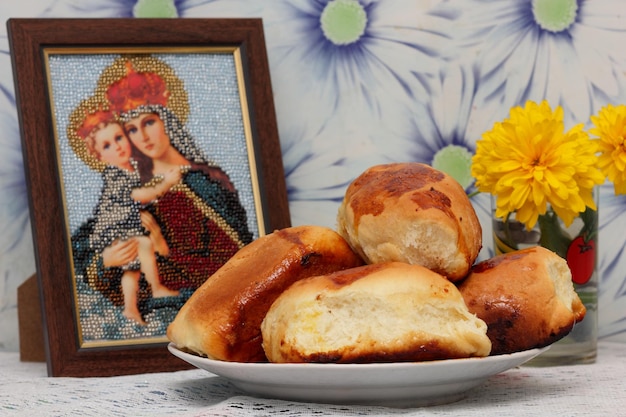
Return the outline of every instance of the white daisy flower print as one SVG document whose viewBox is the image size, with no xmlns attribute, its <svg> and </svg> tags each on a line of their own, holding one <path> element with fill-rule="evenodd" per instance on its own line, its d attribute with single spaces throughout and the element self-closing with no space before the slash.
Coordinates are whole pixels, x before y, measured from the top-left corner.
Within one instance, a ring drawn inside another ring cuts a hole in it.
<svg viewBox="0 0 626 417">
<path fill-rule="evenodd" d="M 368 123 L 385 117 L 386 112 L 393 112 L 398 106 L 407 105 L 416 100 L 427 100 L 427 94 L 424 84 L 437 72 L 439 64 L 438 51 L 445 49 L 447 40 L 443 32 L 443 18 L 428 15 L 428 7 L 433 2 L 400 0 L 282 0 L 272 2 L 263 13 L 273 85 L 275 85 L 275 101 L 280 124 L 292 123 L 322 126 L 332 117 L 342 117 L 344 112 L 350 112 L 346 122 L 354 124 Z"/>
<path fill-rule="evenodd" d="M 51 3 L 43 16 L 50 17 L 79 16 L 83 18 L 109 17 L 124 18 L 146 18 L 209 17 L 213 18 L 222 17 L 246 17 L 259 16 L 261 8 L 258 2 L 251 0 L 92 0 L 88 1 L 76 0 L 62 0 Z"/>
<path fill-rule="evenodd" d="M 575 124 L 585 120 L 603 104 L 626 99 L 624 94 L 625 80 L 623 69 L 626 65 L 626 49 L 618 47 L 626 36 L 626 26 L 619 11 L 623 9 L 623 3 L 618 0 L 597 0 L 591 1 L 569 0 L 473 0 L 464 2 L 451 2 L 447 5 L 459 15 L 453 27 L 453 36 L 457 40 L 458 54 L 474 55 L 480 76 L 481 93 L 485 96 L 504 95 L 507 107 L 522 104 L 527 100 L 539 101 L 545 99 L 553 105 L 560 105 L 564 107 L 566 123 Z"/>
<path fill-rule="evenodd" d="M 612 184 L 607 183 L 600 187 L 599 225 L 598 260 L 599 288 L 598 305 L 599 337 L 614 337 L 626 343 L 626 318 L 624 314 L 624 305 L 626 305 L 626 282 L 623 278 L 626 267 L 626 259 L 623 255 L 626 250 L 626 239 L 622 231 L 623 227 L 617 225 L 620 218 L 626 210 L 626 196 L 615 196 Z"/>
<path fill-rule="evenodd" d="M 17 350 L 18 346 L 17 321 L 17 287 L 36 271 L 29 215 L 27 189 L 25 180 L 19 130 L 15 106 L 15 101 L 11 88 L 0 82 L 0 124 L 2 131 L 0 138 L 0 146 L 3 150 L 0 154 L 0 193 L 3 197 L 0 208 L 0 350 Z M 8 64 L 5 53 L 0 63 Z"/>
<path fill-rule="evenodd" d="M 138 0 L 98 0 L 92 1 L 70 0 L 58 0 L 51 3 L 41 17 L 58 17 L 79 16 L 82 18 L 96 18 L 100 17 L 127 18 L 133 17 L 133 8 Z"/>
</svg>

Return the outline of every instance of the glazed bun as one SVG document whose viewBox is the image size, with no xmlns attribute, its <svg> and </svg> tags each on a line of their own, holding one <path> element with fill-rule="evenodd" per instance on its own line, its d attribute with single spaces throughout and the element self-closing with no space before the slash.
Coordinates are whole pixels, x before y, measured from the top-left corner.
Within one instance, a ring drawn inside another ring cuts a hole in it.
<svg viewBox="0 0 626 417">
<path fill-rule="evenodd" d="M 568 334 L 576 323 L 584 318 L 587 311 L 573 288 L 570 270 L 565 260 L 548 249 L 538 246 L 501 255 L 476 264 L 467 278 L 458 287 L 470 311 L 486 322 L 488 327 L 487 333 L 492 343 L 492 355 L 509 353 L 547 346 Z"/>
<path fill-rule="evenodd" d="M 180 349 L 219 360 L 249 362 L 266 361 L 262 346 L 260 325 L 267 311 L 275 299 L 294 282 L 304 278 L 362 265 L 363 261 L 350 247 L 341 236 L 331 229 L 317 226 L 298 226 L 277 231 L 257 239 L 240 250 L 199 288 L 183 306 L 167 330 L 167 337 Z"/>
<path fill-rule="evenodd" d="M 263 347 L 270 362 L 317 362 L 352 363 L 415 361 L 486 356 L 490 353 L 491 343 L 486 334 L 487 328 L 485 323 L 469 312 L 457 288 L 446 278 L 421 266 L 394 262 L 368 265 L 298 281 L 277 298 L 268 312 L 262 324 Z"/>
<path fill-rule="evenodd" d="M 338 211 L 337 230 L 367 263 L 397 261 L 421 265 L 445 276 L 452 281 L 457 281 L 465 277 L 475 261 L 482 246 L 482 230 L 474 209 L 464 189 L 450 176 L 427 165 L 418 163 L 394 163 L 370 167 L 350 184 Z"/>
</svg>

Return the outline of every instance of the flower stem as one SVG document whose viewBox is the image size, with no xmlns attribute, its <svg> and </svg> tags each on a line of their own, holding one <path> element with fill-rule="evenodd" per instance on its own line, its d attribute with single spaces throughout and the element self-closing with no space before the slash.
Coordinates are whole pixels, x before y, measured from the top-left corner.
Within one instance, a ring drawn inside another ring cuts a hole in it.
<svg viewBox="0 0 626 417">
<path fill-rule="evenodd" d="M 582 220 L 584 225 L 579 234 L 582 236 L 585 242 L 595 239 L 598 232 L 598 218 L 597 211 L 587 207 L 585 211 L 580 214 Z"/>
<path fill-rule="evenodd" d="M 538 221 L 541 233 L 540 240 L 540 245 L 551 250 L 565 259 L 567 255 L 567 251 L 571 241 L 571 239 L 563 230 L 558 217 L 552 210 L 548 210 L 544 215 L 540 215 Z"/>
</svg>

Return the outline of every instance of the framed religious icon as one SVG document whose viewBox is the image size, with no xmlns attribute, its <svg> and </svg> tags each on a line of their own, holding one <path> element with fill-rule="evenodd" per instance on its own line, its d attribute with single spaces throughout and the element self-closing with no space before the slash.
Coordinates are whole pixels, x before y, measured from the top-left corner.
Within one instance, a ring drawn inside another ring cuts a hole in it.
<svg viewBox="0 0 626 417">
<path fill-rule="evenodd" d="M 43 314 L 48 371 L 51 376 L 99 376 L 184 369 L 188 366 L 167 352 L 166 328 L 192 293 L 241 248 L 259 236 L 290 225 L 286 190 L 261 19 L 10 19 L 8 24 L 37 263 L 37 272 Z"/>
</svg>

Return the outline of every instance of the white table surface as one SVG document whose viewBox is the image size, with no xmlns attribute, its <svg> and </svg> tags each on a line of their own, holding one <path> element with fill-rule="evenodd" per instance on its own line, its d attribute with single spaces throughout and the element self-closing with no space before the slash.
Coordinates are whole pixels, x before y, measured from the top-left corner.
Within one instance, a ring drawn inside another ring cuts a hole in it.
<svg viewBox="0 0 626 417">
<path fill-rule="evenodd" d="M 534 416 L 626 416 L 626 344 L 606 341 L 600 341 L 597 364 L 538 368 L 524 366 L 512 369 L 491 378 L 484 384 L 468 393 L 467 398 L 451 404 L 409 409 L 378 407 L 318 404 L 254 398 L 235 388 L 222 378 L 200 370 L 100 378 L 87 378 L 47 377 L 45 363 L 20 362 L 18 353 L 0 352 L 0 416 L 220 416 L 395 416 Z"/>
</svg>

